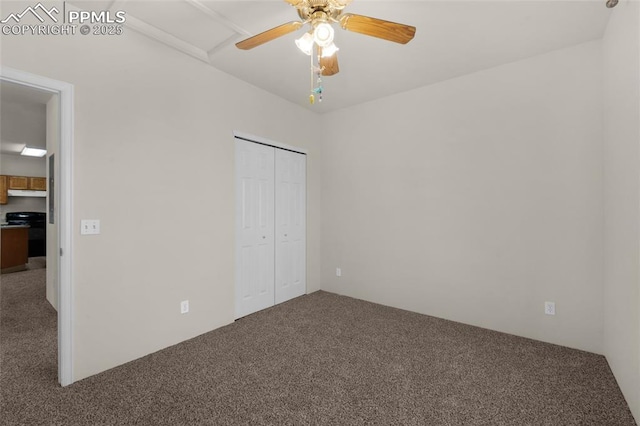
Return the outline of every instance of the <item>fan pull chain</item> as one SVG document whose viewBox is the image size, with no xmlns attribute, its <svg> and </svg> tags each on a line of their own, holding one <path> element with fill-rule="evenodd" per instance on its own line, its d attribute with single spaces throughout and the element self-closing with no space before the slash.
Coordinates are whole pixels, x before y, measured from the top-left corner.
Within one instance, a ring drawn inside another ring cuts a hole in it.
<svg viewBox="0 0 640 426">
<path fill-rule="evenodd" d="M 323 90 L 321 74 L 321 70 L 319 67 L 317 70 L 317 81 L 318 87 L 314 90 L 318 95 L 319 100 L 317 101 L 322 102 L 323 98 Z"/>
<path fill-rule="evenodd" d="M 320 62 L 320 50 L 318 50 L 318 66 L 315 66 L 313 53 L 310 56 L 310 66 L 311 74 L 310 89 L 311 93 L 309 97 L 310 104 L 314 104 L 316 99 L 316 95 L 318 95 L 318 102 L 322 102 L 323 98 L 322 72 L 324 68 L 319 66 Z M 314 79 L 315 75 L 317 75 L 317 79 L 315 82 Z M 315 85 L 317 82 L 317 86 Z"/>
<path fill-rule="evenodd" d="M 310 104 L 314 104 L 315 102 L 314 89 L 314 55 L 312 54 L 308 56 L 310 56 L 310 71 L 311 75 L 310 84 L 310 91 L 309 100 Z"/>
</svg>

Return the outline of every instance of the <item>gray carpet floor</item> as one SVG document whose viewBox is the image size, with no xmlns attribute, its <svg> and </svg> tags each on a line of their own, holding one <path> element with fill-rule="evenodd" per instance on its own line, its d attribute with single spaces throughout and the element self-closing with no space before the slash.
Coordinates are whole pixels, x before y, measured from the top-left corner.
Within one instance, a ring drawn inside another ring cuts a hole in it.
<svg viewBox="0 0 640 426">
<path fill-rule="evenodd" d="M 32 257 L 28 258 L 28 262 L 26 265 L 26 269 L 29 270 L 39 269 L 46 268 L 46 256 L 41 256 L 37 257 Z"/>
<path fill-rule="evenodd" d="M 0 425 L 222 425 L 245 424 L 302 425 L 312 424 L 349 425 L 369 424 L 392 425 L 635 425 L 604 357 L 323 292 L 313 293 L 244 318 L 235 323 L 63 388 L 56 381 L 56 313 L 44 299 L 44 268 L 1 276 L 0 309 Z"/>
</svg>

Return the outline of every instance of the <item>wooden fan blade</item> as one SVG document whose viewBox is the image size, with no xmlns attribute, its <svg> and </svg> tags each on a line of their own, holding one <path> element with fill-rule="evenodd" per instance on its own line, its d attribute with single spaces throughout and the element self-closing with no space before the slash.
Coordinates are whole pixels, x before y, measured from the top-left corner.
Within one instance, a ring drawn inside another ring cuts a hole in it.
<svg viewBox="0 0 640 426">
<path fill-rule="evenodd" d="M 346 13 L 340 19 L 340 24 L 343 29 L 383 39 L 398 43 L 405 44 L 412 40 L 415 34 L 416 28 L 412 26 L 382 20 L 361 15 L 352 14 Z"/>
<path fill-rule="evenodd" d="M 319 50 L 318 54 L 320 55 L 319 64 L 320 68 L 324 67 L 321 73 L 324 76 L 331 76 L 337 74 L 339 71 L 338 61 L 336 52 L 332 56 L 324 58 L 321 56 L 322 52 L 322 48 L 320 47 L 317 49 Z"/>
<path fill-rule="evenodd" d="M 298 21 L 292 21 L 266 31 L 249 38 L 236 43 L 236 47 L 240 49 L 247 50 L 254 48 L 267 42 L 292 32 L 297 30 L 303 26 L 303 23 Z"/>
</svg>

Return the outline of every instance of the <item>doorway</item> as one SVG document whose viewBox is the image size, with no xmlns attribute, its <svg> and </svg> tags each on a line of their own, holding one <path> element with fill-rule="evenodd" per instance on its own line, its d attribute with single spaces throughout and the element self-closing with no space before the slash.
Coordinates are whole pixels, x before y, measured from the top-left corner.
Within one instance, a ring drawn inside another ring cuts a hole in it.
<svg viewBox="0 0 640 426">
<path fill-rule="evenodd" d="M 47 261 L 51 282 L 52 290 L 56 295 L 58 331 L 58 381 L 63 386 L 73 383 L 72 340 L 72 259 L 72 190 L 71 181 L 72 169 L 71 156 L 73 141 L 73 86 L 70 84 L 2 66 L 0 70 L 0 83 L 11 85 L 18 88 L 28 89 L 31 93 L 49 97 L 47 104 L 47 139 L 51 141 L 51 146 L 47 146 L 47 150 L 55 153 L 54 160 L 49 164 L 55 164 L 51 177 L 55 183 L 55 198 L 52 205 L 56 212 L 47 226 L 48 252 Z"/>
<path fill-rule="evenodd" d="M 47 134 L 47 105 L 49 101 L 55 104 L 57 95 L 5 81 L 0 81 L 1 138 L 0 143 L 0 220 L 2 224 L 2 246 L 0 273 L 5 274 L 30 269 L 43 269 L 46 265 L 46 207 L 47 145 L 57 145 L 57 138 Z M 55 309 L 54 291 L 50 291 L 47 295 Z"/>
</svg>

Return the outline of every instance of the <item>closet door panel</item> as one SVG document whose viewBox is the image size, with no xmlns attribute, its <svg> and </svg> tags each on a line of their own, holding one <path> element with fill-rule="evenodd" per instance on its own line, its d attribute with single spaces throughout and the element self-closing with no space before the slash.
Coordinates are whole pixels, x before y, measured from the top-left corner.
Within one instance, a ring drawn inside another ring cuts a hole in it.
<svg viewBox="0 0 640 426">
<path fill-rule="evenodd" d="M 274 181 L 275 149 L 271 147 L 236 139 L 236 303 L 235 316 L 238 318 L 274 305 L 274 260 L 275 256 L 274 245 Z"/>
<path fill-rule="evenodd" d="M 280 303 L 302 295 L 306 293 L 306 279 L 305 274 L 306 264 L 306 156 L 289 151 L 277 149 L 275 155 L 275 179 L 276 225 L 275 234 L 276 238 L 275 261 L 275 304 Z"/>
</svg>

